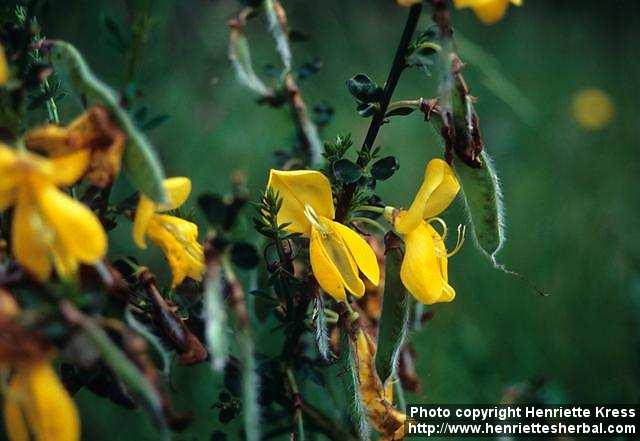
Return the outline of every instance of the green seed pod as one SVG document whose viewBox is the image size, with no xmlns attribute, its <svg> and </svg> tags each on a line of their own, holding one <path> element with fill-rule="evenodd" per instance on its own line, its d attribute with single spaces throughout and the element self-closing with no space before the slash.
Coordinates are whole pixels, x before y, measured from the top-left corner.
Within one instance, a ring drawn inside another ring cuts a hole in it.
<svg viewBox="0 0 640 441">
<path fill-rule="evenodd" d="M 411 303 L 406 290 L 400 278 L 400 270 L 403 254 L 400 246 L 401 242 L 398 236 L 391 232 L 385 236 L 386 270 L 385 285 L 379 329 L 377 350 L 375 360 L 376 370 L 383 384 L 396 372 L 398 356 L 407 334 L 409 312 Z"/>
<path fill-rule="evenodd" d="M 70 44 L 62 41 L 56 41 L 50 53 L 51 62 L 56 72 L 66 78 L 77 93 L 84 95 L 87 99 L 101 104 L 109 110 L 121 129 L 127 134 L 127 141 L 123 161 L 125 170 L 133 183 L 141 192 L 154 201 L 160 203 L 164 202 L 166 198 L 163 183 L 165 175 L 156 153 L 146 136 L 136 128 L 128 113 L 120 106 L 115 92 L 108 86 L 95 76 L 78 50 Z"/>
<path fill-rule="evenodd" d="M 505 241 L 503 203 L 498 177 L 491 159 L 485 150 L 480 155 L 483 164 L 483 168 L 471 168 L 461 163 L 456 165 L 455 170 L 462 188 L 462 192 L 473 233 L 474 241 L 479 248 L 497 265 L 495 257 Z"/>
</svg>

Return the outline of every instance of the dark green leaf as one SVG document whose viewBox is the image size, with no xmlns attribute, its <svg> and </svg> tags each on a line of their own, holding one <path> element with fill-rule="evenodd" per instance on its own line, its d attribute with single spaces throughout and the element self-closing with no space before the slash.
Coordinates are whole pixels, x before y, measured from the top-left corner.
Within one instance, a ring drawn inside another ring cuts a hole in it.
<svg viewBox="0 0 640 441">
<path fill-rule="evenodd" d="M 346 81 L 349 92 L 358 100 L 366 103 L 377 102 L 382 99 L 383 91 L 381 87 L 380 87 L 365 74 L 358 74 Z"/>
<path fill-rule="evenodd" d="M 198 197 L 198 203 L 209 224 L 214 227 L 220 227 L 224 225 L 227 215 L 227 206 L 220 195 L 207 193 L 209 194 L 203 194 Z"/>
<path fill-rule="evenodd" d="M 140 125 L 144 122 L 148 115 L 148 107 L 146 106 L 141 106 L 134 114 L 134 119 L 136 123 L 136 124 Z"/>
<path fill-rule="evenodd" d="M 237 242 L 233 244 L 231 251 L 231 259 L 234 264 L 241 268 L 246 269 L 251 269 L 256 267 L 259 261 L 259 256 L 255 247 L 249 243 L 245 242 Z"/>
<path fill-rule="evenodd" d="M 289 31 L 289 38 L 290 42 L 294 43 L 299 42 L 303 42 L 309 40 L 309 34 L 306 32 L 294 29 L 293 29 Z"/>
<path fill-rule="evenodd" d="M 399 168 L 399 163 L 394 156 L 388 156 L 375 162 L 371 167 L 371 173 L 372 177 L 378 180 L 385 180 L 391 177 Z"/>
<path fill-rule="evenodd" d="M 367 103 L 360 103 L 357 108 L 357 111 L 360 116 L 365 117 L 369 117 L 376 113 L 377 109 L 379 108 L 377 104 Z"/>
<path fill-rule="evenodd" d="M 170 116 L 166 114 L 163 114 L 156 116 L 151 119 L 145 123 L 143 124 L 141 128 L 146 131 L 149 131 L 153 129 L 158 127 L 166 122 L 170 117 Z"/>
<path fill-rule="evenodd" d="M 327 104 L 319 104 L 313 107 L 314 117 L 314 123 L 320 128 L 321 128 L 329 124 L 335 112 L 333 107 Z"/>
<path fill-rule="evenodd" d="M 110 36 L 110 41 L 111 45 L 115 47 L 119 51 L 124 53 L 128 49 L 128 44 L 123 35 L 120 27 L 113 18 L 105 15 L 102 19 L 102 23 Z"/>
<path fill-rule="evenodd" d="M 312 60 L 308 62 L 306 62 L 297 70 L 299 80 L 303 80 L 316 73 L 321 69 L 322 65 L 322 60 L 317 57 Z"/>
<path fill-rule="evenodd" d="M 358 165 L 347 159 L 343 158 L 333 163 L 333 172 L 335 177 L 339 180 L 345 183 L 349 184 L 357 181 L 362 175 L 362 169 Z"/>
<path fill-rule="evenodd" d="M 405 116 L 410 114 L 414 112 L 416 109 L 415 107 L 400 107 L 398 108 L 397 108 L 387 112 L 385 116 L 387 117 L 396 116 Z"/>
</svg>

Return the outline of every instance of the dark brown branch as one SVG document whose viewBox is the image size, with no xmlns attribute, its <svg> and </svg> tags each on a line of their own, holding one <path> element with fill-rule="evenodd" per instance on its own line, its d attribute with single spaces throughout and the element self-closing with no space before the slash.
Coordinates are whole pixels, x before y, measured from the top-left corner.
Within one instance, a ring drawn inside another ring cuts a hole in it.
<svg viewBox="0 0 640 441">
<path fill-rule="evenodd" d="M 154 276 L 148 269 L 142 268 L 139 275 L 139 278 L 146 292 L 153 307 L 154 315 L 154 320 L 168 339 L 172 342 L 176 349 L 180 354 L 180 362 L 185 365 L 195 364 L 205 360 L 208 354 L 206 350 L 198 338 L 189 330 L 184 321 L 177 316 L 160 293 L 156 285 Z"/>
<path fill-rule="evenodd" d="M 397 48 L 391 68 L 386 81 L 381 102 L 379 111 L 375 113 L 372 119 L 361 149 L 362 152 L 370 152 L 381 127 L 384 124 L 386 112 L 400 77 L 406 66 L 406 53 L 412 37 L 416 29 L 422 8 L 422 4 L 415 4 L 410 9 L 400 41 Z M 336 221 L 344 221 L 349 210 L 357 185 L 354 183 L 346 186 L 338 199 L 336 214 Z M 363 166 L 366 155 L 360 155 L 358 161 L 359 165 Z"/>
</svg>

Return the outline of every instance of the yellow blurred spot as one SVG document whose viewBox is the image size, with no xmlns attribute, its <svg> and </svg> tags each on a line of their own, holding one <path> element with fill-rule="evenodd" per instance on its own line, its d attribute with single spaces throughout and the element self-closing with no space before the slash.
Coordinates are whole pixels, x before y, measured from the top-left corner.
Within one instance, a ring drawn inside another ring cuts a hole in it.
<svg viewBox="0 0 640 441">
<path fill-rule="evenodd" d="M 575 120 L 584 128 L 588 130 L 600 130 L 609 124 L 613 119 L 615 112 L 615 106 L 610 96 L 605 92 L 599 89 L 592 88 L 582 90 L 575 94 L 572 101 L 572 114 Z"/>
<path fill-rule="evenodd" d="M 6 60 L 4 49 L 2 45 L 0 43 L 0 86 L 4 84 L 8 80 L 9 74 L 9 69 Z"/>
<path fill-rule="evenodd" d="M 422 3 L 421 2 L 421 0 L 397 0 L 397 3 L 401 6 L 406 7 L 410 7 L 414 4 Z"/>
</svg>

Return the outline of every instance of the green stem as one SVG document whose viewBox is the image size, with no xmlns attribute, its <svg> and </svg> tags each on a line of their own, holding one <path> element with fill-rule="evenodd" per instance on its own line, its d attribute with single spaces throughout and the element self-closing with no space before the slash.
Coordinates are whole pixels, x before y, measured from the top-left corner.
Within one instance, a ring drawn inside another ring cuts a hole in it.
<svg viewBox="0 0 640 441">
<path fill-rule="evenodd" d="M 367 211 L 375 213 L 383 214 L 385 211 L 385 207 L 374 206 L 368 205 L 363 205 L 355 208 L 354 211 Z"/>
<path fill-rule="evenodd" d="M 387 112 L 389 112 L 399 108 L 408 107 L 420 108 L 420 106 L 422 102 L 422 98 L 418 98 L 420 99 L 412 100 L 401 100 L 390 103 L 387 109 Z"/>
<path fill-rule="evenodd" d="M 48 119 L 50 123 L 60 124 L 60 120 L 56 102 L 54 98 L 50 96 L 50 98 L 46 100 L 46 107 L 48 115 Z M 41 89 L 43 93 L 48 93 L 50 87 L 47 79 L 44 79 L 42 84 Z"/>
<path fill-rule="evenodd" d="M 287 368 L 286 371 L 287 379 L 292 392 L 294 408 L 294 419 L 296 423 L 296 432 L 294 437 L 294 441 L 305 441 L 304 421 L 301 409 L 301 397 L 298 386 L 296 381 L 295 376 L 291 368 Z"/>
<path fill-rule="evenodd" d="M 386 234 L 388 230 L 381 225 L 381 224 L 374 220 L 366 217 L 354 217 L 350 219 L 350 221 L 355 222 L 361 222 L 370 225 L 375 228 L 377 229 L 384 234 Z"/>
</svg>

